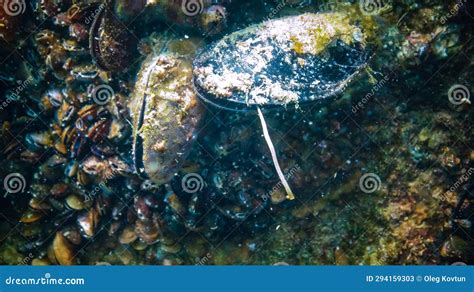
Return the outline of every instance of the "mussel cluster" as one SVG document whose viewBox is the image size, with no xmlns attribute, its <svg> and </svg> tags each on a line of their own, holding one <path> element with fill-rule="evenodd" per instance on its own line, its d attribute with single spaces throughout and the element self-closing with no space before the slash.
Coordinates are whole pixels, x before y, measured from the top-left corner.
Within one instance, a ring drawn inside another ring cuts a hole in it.
<svg viewBox="0 0 474 292">
<path fill-rule="evenodd" d="M 221 160 L 211 167 L 210 157 L 199 159 L 202 150 L 194 149 L 191 158 L 186 160 L 200 128 L 207 123 L 203 105 L 197 100 L 192 84 L 192 64 L 194 56 L 204 42 L 202 33 L 211 36 L 223 29 L 227 11 L 221 6 L 206 1 L 195 16 L 181 6 L 181 1 L 165 1 L 150 4 L 143 1 L 43 1 L 32 2 L 24 9 L 34 18 L 24 24 L 31 24 L 31 35 L 21 47 L 12 35 L 2 34 L 2 52 L 12 55 L 3 75 L 10 74 L 16 78 L 5 79 L 5 98 L 11 106 L 11 111 L 2 111 L 3 154 L 8 162 L 1 174 L 18 173 L 26 178 L 24 196 L 11 192 L 3 199 L 6 205 L 11 205 L 12 217 L 19 213 L 19 234 L 28 241 L 21 248 L 21 253 L 34 253 L 34 264 L 60 264 L 65 265 L 83 263 L 80 256 L 91 242 L 105 238 L 110 241 L 109 246 L 129 245 L 138 252 L 156 253 L 156 245 L 164 254 L 180 252 L 177 235 L 183 236 L 190 232 L 199 232 L 210 240 L 215 240 L 248 217 L 259 213 L 272 199 L 264 198 L 266 186 L 253 191 L 252 181 L 259 176 L 270 188 L 278 181 L 270 168 L 249 170 L 239 169 L 248 165 L 248 153 L 253 152 L 251 139 L 259 136 L 248 128 L 236 129 L 230 137 L 209 135 L 198 143 L 209 143 L 213 156 Z M 144 12 L 145 22 L 160 17 L 175 24 L 195 36 L 191 39 L 179 37 L 173 32 L 143 38 L 129 21 Z M 258 161 L 264 153 L 265 145 L 259 142 L 260 151 L 253 154 L 252 161 Z M 196 174 L 199 193 L 189 188 Z M 246 151 L 236 156 L 235 148 L 246 147 Z M 161 259 L 159 255 L 148 255 L 152 262 Z M 141 58 L 137 52 L 148 56 L 140 67 Z M 15 49 L 19 50 L 21 56 L 15 56 Z M 25 80 L 15 85 L 14 80 Z M 191 180 L 183 181 L 190 174 Z M 235 165 L 228 170 L 227 164 Z M 236 145 L 245 140 L 245 145 Z"/>
<path fill-rule="evenodd" d="M 172 237 L 167 237 L 167 232 L 185 230 L 187 209 L 172 189 L 156 186 L 152 181 L 141 178 L 132 163 L 133 123 L 128 110 L 128 100 L 135 80 L 130 76 L 136 73 L 140 62 L 139 50 L 144 55 L 148 54 L 146 40 L 137 45 L 141 33 L 135 31 L 132 23 L 141 13 L 144 20 L 136 21 L 140 27 L 145 23 L 156 23 L 157 27 L 171 21 L 197 35 L 209 33 L 208 28 L 216 32 L 223 28 L 226 16 L 225 7 L 205 2 L 196 15 L 187 16 L 179 1 L 160 1 L 156 3 L 123 0 L 107 1 L 40 0 L 20 4 L 21 14 L 13 15 L 6 10 L 1 11 L 1 50 L 5 66 L 1 73 L 2 84 L 2 154 L 8 163 L 2 170 L 2 178 L 15 169 L 25 180 L 24 197 L 8 191 L 1 205 L 11 205 L 12 214 L 19 213 L 19 232 L 29 242 L 21 247 L 21 252 L 34 252 L 35 264 L 79 264 L 80 252 L 103 231 L 116 244 L 130 244 L 138 252 L 159 241 L 165 250 L 174 244 Z M 198 209 L 196 202 L 190 204 L 189 210 Z M 32 36 L 21 42 L 28 33 Z M 167 171 L 172 174 L 178 169 Z"/>
</svg>

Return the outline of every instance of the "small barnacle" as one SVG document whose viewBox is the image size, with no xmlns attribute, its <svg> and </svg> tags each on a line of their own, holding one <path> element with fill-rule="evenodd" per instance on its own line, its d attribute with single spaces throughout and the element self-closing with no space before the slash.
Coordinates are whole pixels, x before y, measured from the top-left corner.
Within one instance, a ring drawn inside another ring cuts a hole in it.
<svg viewBox="0 0 474 292">
<path fill-rule="evenodd" d="M 164 153 L 166 150 L 166 142 L 164 141 L 159 141 L 161 142 L 157 142 L 153 147 L 153 151 L 154 150 L 158 152 Z"/>
</svg>

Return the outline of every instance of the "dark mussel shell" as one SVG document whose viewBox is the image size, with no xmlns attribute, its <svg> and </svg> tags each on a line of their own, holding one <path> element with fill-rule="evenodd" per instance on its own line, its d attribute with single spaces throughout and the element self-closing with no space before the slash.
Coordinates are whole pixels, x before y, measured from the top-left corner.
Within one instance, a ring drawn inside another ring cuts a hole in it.
<svg viewBox="0 0 474 292">
<path fill-rule="evenodd" d="M 124 71 L 128 66 L 133 56 L 136 45 L 136 40 L 122 23 L 118 19 L 111 9 L 111 4 L 102 4 L 90 28 L 89 37 L 89 45 L 90 53 L 96 65 L 102 69 L 108 71 Z"/>
<path fill-rule="evenodd" d="M 264 107 L 281 106 L 325 99 L 341 92 L 352 78 L 366 65 L 370 51 L 366 44 L 368 32 L 359 25 L 353 24 L 349 16 L 339 13 L 327 13 L 313 14 L 309 13 L 269 21 L 232 33 L 203 51 L 194 61 L 194 84 L 200 98 L 217 106 L 232 110 L 248 110 L 258 105 Z"/>
</svg>

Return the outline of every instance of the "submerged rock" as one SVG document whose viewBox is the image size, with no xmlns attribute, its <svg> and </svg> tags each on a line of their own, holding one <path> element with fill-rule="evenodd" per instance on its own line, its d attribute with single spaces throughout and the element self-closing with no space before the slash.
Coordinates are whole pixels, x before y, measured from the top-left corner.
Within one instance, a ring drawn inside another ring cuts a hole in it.
<svg viewBox="0 0 474 292">
<path fill-rule="evenodd" d="M 231 34 L 214 44 L 197 57 L 194 63 L 194 75 L 196 88 L 200 96 L 205 100 L 223 107 L 234 109 L 258 105 L 282 105 L 317 100 L 332 96 L 340 92 L 361 68 L 365 66 L 370 54 L 368 43 L 374 25 L 372 21 L 359 21 L 357 26 L 351 14 L 335 13 L 323 13 L 319 14 L 307 13 L 257 24 Z"/>
</svg>

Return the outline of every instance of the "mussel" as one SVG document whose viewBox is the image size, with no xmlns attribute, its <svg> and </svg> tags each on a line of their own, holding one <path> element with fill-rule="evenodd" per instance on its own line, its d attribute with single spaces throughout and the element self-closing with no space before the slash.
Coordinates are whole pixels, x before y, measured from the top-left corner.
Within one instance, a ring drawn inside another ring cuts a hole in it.
<svg viewBox="0 0 474 292">
<path fill-rule="evenodd" d="M 367 44 L 372 23 L 362 22 L 365 26 L 355 24 L 348 14 L 338 13 L 308 13 L 300 15 L 267 21 L 230 34 L 203 51 L 194 62 L 194 81 L 199 97 L 203 100 L 218 106 L 233 110 L 247 110 L 259 106 L 263 107 L 282 106 L 320 100 L 333 96 L 342 91 L 353 77 L 365 66 L 370 55 L 370 49 Z"/>
<path fill-rule="evenodd" d="M 134 142 L 133 151 L 136 170 L 144 176 L 148 176 L 153 181 L 159 185 L 168 182 L 181 167 L 190 150 L 192 143 L 195 139 L 198 126 L 204 115 L 204 110 L 196 96 L 192 83 L 192 52 L 196 45 L 191 39 L 182 39 L 180 40 L 167 42 L 160 51 L 149 56 L 143 64 L 136 82 L 130 106 L 134 122 Z"/>
<path fill-rule="evenodd" d="M 105 3 L 99 6 L 98 12 L 95 16 L 90 29 L 89 36 L 89 48 L 92 57 L 97 66 L 104 70 L 111 71 L 122 71 L 126 69 L 133 55 L 136 40 L 129 31 L 118 19 L 113 10 L 113 3 L 116 1 L 107 0 Z"/>
</svg>

